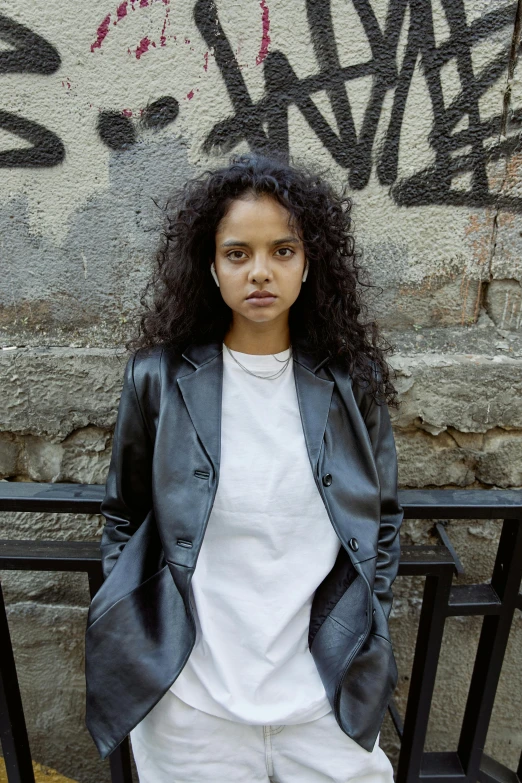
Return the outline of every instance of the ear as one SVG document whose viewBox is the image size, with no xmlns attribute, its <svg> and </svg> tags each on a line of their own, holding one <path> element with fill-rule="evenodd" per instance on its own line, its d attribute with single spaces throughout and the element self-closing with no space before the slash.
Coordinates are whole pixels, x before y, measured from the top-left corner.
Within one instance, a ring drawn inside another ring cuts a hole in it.
<svg viewBox="0 0 522 783">
<path fill-rule="evenodd" d="M 306 263 L 302 279 L 303 283 L 306 279 L 308 274 L 309 267 L 309 263 L 307 260 Z"/>
<path fill-rule="evenodd" d="M 213 261 L 210 268 L 211 272 L 211 273 L 218 287 L 220 286 L 219 282 L 215 268 L 215 264 Z"/>
</svg>

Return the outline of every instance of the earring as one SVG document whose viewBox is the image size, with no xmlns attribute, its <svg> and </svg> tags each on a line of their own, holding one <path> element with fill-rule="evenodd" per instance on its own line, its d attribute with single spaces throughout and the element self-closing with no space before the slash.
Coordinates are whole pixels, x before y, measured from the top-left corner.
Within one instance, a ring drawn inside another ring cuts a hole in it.
<svg viewBox="0 0 522 783">
<path fill-rule="evenodd" d="M 219 282 L 215 268 L 215 264 L 216 263 L 212 262 L 210 269 L 212 275 L 218 287 L 219 287 Z"/>
<path fill-rule="evenodd" d="M 309 263 L 307 260 L 302 278 L 303 283 L 306 279 L 308 274 L 309 267 Z"/>
</svg>

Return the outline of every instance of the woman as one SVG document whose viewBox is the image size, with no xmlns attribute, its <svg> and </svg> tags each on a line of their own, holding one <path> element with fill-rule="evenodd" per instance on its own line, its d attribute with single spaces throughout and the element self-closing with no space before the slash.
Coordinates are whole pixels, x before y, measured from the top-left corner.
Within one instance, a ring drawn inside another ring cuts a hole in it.
<svg viewBox="0 0 522 783">
<path fill-rule="evenodd" d="M 154 301 L 141 319 L 142 333 L 126 366 L 102 511 L 106 519 L 101 545 L 104 582 L 90 605 L 86 636 L 87 726 L 103 759 L 129 734 L 141 783 L 189 783 L 362 781 L 390 783 L 393 770 L 378 741 L 381 722 L 398 677 L 388 630 L 403 511 L 397 497 L 397 460 L 388 407 L 397 404 L 375 323 L 363 321 L 359 268 L 350 231 L 350 201 L 320 176 L 272 157 L 251 154 L 232 157 L 229 165 L 189 181 L 178 194 L 152 281 Z"/>
</svg>

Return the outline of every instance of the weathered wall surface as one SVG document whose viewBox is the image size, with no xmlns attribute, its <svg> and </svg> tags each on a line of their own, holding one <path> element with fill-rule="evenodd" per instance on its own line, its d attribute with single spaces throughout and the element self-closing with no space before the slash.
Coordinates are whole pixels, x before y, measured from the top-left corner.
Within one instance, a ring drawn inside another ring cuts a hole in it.
<svg viewBox="0 0 522 783">
<path fill-rule="evenodd" d="M 522 487 L 521 341 L 522 301 L 522 147 L 519 140 L 522 106 L 516 3 L 499 0 L 326 0 L 322 2 L 126 0 L 36 4 L 0 1 L 0 168 L 0 326 L 1 352 L 0 479 L 104 483 L 125 359 L 115 351 L 131 332 L 140 291 L 149 273 L 161 222 L 159 204 L 187 176 L 226 160 L 228 152 L 267 145 L 328 167 L 334 182 L 348 181 L 353 191 L 356 234 L 373 281 L 383 287 L 374 309 L 397 351 L 393 359 L 403 406 L 394 416 L 402 487 Z M 66 575 L 4 573 L 3 579 L 35 759 L 85 783 L 108 780 L 107 764 L 100 763 L 83 723 L 83 633 L 89 594 L 83 578 Z M 479 630 L 474 618 L 449 621 L 428 740 L 429 750 L 454 749 Z M 514 768 L 522 743 L 519 715 L 522 681 L 517 655 L 522 639 L 522 618 L 517 613 L 487 745 L 487 752 Z M 98 539 L 103 519 L 9 513 L 1 519 L 0 537 Z M 401 675 L 397 703 L 404 708 L 422 584 L 398 579 L 392 625 Z M 499 524 L 471 520 L 450 525 L 470 581 L 489 579 Z M 412 520 L 404 524 L 404 543 L 431 541 L 430 524 Z M 383 746 L 395 757 L 397 744 L 387 722 L 383 731 Z"/>
</svg>

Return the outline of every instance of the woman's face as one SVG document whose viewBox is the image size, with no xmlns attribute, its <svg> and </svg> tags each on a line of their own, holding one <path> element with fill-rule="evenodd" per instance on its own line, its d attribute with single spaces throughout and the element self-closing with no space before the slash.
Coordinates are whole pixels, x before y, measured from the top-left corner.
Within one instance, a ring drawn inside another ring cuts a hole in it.
<svg viewBox="0 0 522 783">
<path fill-rule="evenodd" d="M 233 311 L 235 324 L 243 320 L 260 324 L 277 320 L 287 323 L 289 309 L 299 295 L 306 260 L 303 244 L 289 224 L 290 213 L 278 202 L 269 196 L 256 197 L 249 195 L 234 201 L 218 226 L 216 233 L 215 267 L 220 286 L 219 290 L 225 302 Z M 268 292 L 274 296 L 263 298 L 252 298 L 254 292 Z"/>
</svg>

